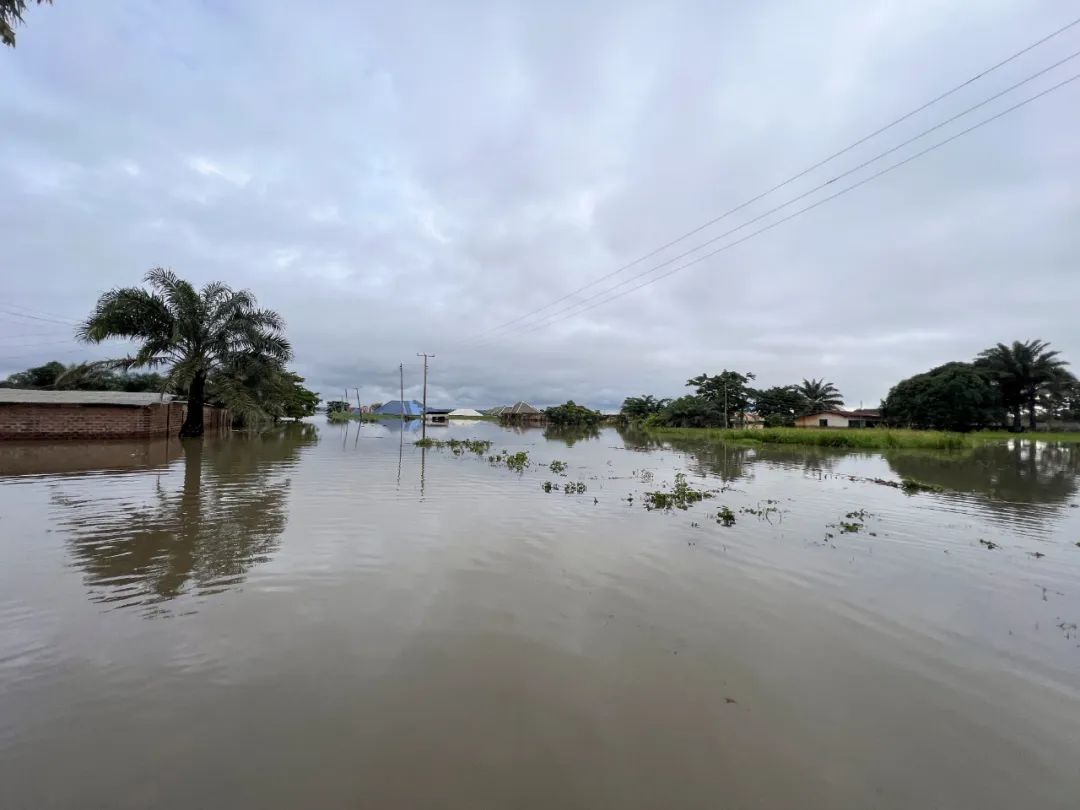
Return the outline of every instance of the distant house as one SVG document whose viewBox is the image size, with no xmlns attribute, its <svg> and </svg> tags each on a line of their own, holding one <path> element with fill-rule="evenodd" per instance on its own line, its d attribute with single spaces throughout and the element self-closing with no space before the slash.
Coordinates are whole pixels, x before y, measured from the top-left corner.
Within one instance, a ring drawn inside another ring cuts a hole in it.
<svg viewBox="0 0 1080 810">
<path fill-rule="evenodd" d="M 394 400 L 384 404 L 375 412 L 379 415 L 386 415 L 412 417 L 419 417 L 423 416 L 424 411 L 422 403 L 415 400 L 402 401 L 398 400 Z"/>
<path fill-rule="evenodd" d="M 449 416 L 452 418 L 480 418 L 484 415 L 477 410 L 470 408 L 458 408 L 449 412 Z"/>
<path fill-rule="evenodd" d="M 514 422 L 520 423 L 525 422 L 535 423 L 544 421 L 546 417 L 544 413 L 530 404 L 523 401 L 519 401 L 513 405 L 500 409 L 498 416 L 501 421 Z"/>
<path fill-rule="evenodd" d="M 862 428 L 877 427 L 882 420 L 880 411 L 875 409 L 857 409 L 852 411 L 840 410 L 822 411 L 795 418 L 795 427 L 830 428 Z"/>
<path fill-rule="evenodd" d="M 733 427 L 744 429 L 762 429 L 765 425 L 764 419 L 756 412 L 739 412 L 732 415 L 731 423 Z"/>
</svg>

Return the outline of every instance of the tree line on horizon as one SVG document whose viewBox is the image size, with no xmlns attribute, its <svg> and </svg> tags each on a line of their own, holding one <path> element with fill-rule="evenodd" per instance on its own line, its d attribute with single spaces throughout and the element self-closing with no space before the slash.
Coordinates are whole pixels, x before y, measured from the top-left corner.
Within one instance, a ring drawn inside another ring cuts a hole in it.
<svg viewBox="0 0 1080 810">
<path fill-rule="evenodd" d="M 893 386 L 881 404 L 881 418 L 887 426 L 964 432 L 988 427 L 1007 427 L 1012 431 L 1035 430 L 1040 420 L 1080 422 L 1080 381 L 1065 368 L 1068 364 L 1046 341 L 1035 339 L 991 346 L 970 362 L 953 361 L 903 380 Z M 623 421 L 653 426 L 688 427 L 730 427 L 742 421 L 745 414 L 757 414 L 768 427 L 793 426 L 797 417 L 843 407 L 843 396 L 832 382 L 807 378 L 797 385 L 753 388 L 754 374 L 725 370 L 716 375 L 703 374 L 686 381 L 695 394 L 662 399 L 650 394 L 626 398 L 619 413 Z"/>
<path fill-rule="evenodd" d="M 694 388 L 694 393 L 675 398 L 659 398 L 650 394 L 626 398 L 619 413 L 623 421 L 661 427 L 729 427 L 740 425 L 749 413 L 757 414 L 768 427 L 792 426 L 798 416 L 841 408 L 844 398 L 834 383 L 821 379 L 804 379 L 798 384 L 759 389 L 751 386 L 757 375 L 751 372 L 742 373 L 725 369 L 715 376 L 704 373 L 688 380 L 686 386 Z"/>
<path fill-rule="evenodd" d="M 1005 425 L 1014 432 L 1037 429 L 1039 420 L 1080 422 L 1080 381 L 1065 367 L 1069 364 L 1045 340 L 1033 339 L 997 344 L 979 353 L 972 362 L 952 361 L 901 381 L 891 389 L 882 404 L 883 417 L 889 425 L 919 428 L 964 431 Z"/>
</svg>

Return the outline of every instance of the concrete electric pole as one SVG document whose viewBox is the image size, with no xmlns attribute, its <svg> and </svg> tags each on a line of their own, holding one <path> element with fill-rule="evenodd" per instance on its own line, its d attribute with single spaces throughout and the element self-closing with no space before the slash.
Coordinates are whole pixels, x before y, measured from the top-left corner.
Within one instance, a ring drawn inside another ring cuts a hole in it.
<svg viewBox="0 0 1080 810">
<path fill-rule="evenodd" d="M 434 354 L 429 355 L 425 353 L 417 353 L 417 357 L 424 357 L 423 388 L 422 439 L 426 440 L 426 422 L 427 382 L 428 362 L 429 358 L 435 358 Z"/>
</svg>

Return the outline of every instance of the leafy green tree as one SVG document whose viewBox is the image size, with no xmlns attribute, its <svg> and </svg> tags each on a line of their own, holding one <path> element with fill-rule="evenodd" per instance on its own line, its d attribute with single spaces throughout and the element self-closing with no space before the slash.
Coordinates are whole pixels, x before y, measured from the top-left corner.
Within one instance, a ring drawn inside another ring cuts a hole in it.
<svg viewBox="0 0 1080 810">
<path fill-rule="evenodd" d="M 749 386 L 749 382 L 755 379 L 755 375 L 751 373 L 742 374 L 725 369 L 717 375 L 702 374 L 687 381 L 686 385 L 695 388 L 697 396 L 711 403 L 714 409 L 718 409 L 723 414 L 722 425 L 727 428 L 730 423 L 729 414 L 749 410 L 753 397 L 753 390 Z"/>
<path fill-rule="evenodd" d="M 333 401 L 327 401 L 326 406 L 327 413 L 348 412 L 350 409 L 350 404 L 346 401 L 331 400 Z"/>
<path fill-rule="evenodd" d="M 289 419 L 298 420 L 314 414 L 320 400 L 319 395 L 303 386 L 304 378 L 292 372 L 288 372 L 284 375 L 285 381 L 283 416 Z"/>
<path fill-rule="evenodd" d="M 801 384 L 796 387 L 804 399 L 802 414 L 809 414 L 842 408 L 843 403 L 843 396 L 832 382 L 827 382 L 823 379 L 804 379 Z"/>
<path fill-rule="evenodd" d="M 167 382 L 187 392 L 187 415 L 179 431 L 182 437 L 200 437 L 204 430 L 203 414 L 208 381 L 214 380 L 220 400 L 238 412 L 250 411 L 253 400 L 236 381 L 239 374 L 255 367 L 283 369 L 283 365 L 292 355 L 291 346 L 281 333 L 285 325 L 278 313 L 257 307 L 255 297 L 248 291 L 235 291 L 221 282 L 210 283 L 199 290 L 167 269 L 155 268 L 144 277 L 151 290 L 137 287 L 114 289 L 101 296 L 92 314 L 77 331 L 78 339 L 96 344 L 110 338 L 126 338 L 142 342 L 138 352 L 116 363 L 119 368 L 150 367 L 168 368 Z"/>
<path fill-rule="evenodd" d="M 112 369 L 110 362 L 82 362 L 66 366 L 58 361 L 53 361 L 47 364 L 10 375 L 4 382 L 0 383 L 0 387 L 58 390 L 84 390 L 138 392 L 167 392 L 167 381 L 162 375 L 154 373 L 144 374 L 121 374 Z"/>
<path fill-rule="evenodd" d="M 1070 374 L 1064 373 L 1055 384 L 1040 396 L 1040 406 L 1045 412 L 1049 419 L 1072 422 L 1080 422 L 1080 382 Z"/>
<path fill-rule="evenodd" d="M 1024 341 L 1015 341 L 1010 345 L 1000 343 L 980 353 L 975 364 L 985 372 L 998 388 L 1003 404 L 1012 416 L 1012 428 L 1018 432 L 1022 425 L 1022 413 L 1026 408 L 1028 415 L 1028 427 L 1033 430 L 1037 427 L 1036 410 L 1041 397 L 1062 386 L 1066 380 L 1072 377 L 1064 368 L 1069 364 L 1060 358 L 1060 352 L 1049 349 L 1049 343 L 1039 339 Z"/>
<path fill-rule="evenodd" d="M 887 424 L 904 427 L 958 431 L 968 431 L 997 423 L 1001 412 L 1001 400 L 997 390 L 985 375 L 971 363 L 951 362 L 904 380 L 891 389 L 883 404 L 883 416 Z"/>
<path fill-rule="evenodd" d="M 57 361 L 52 361 L 41 366 L 32 368 L 9 375 L 2 385 L 8 388 L 41 389 L 53 386 L 66 369 L 64 365 Z"/>
<path fill-rule="evenodd" d="M 14 48 L 16 41 L 15 26 L 24 22 L 23 15 L 27 5 L 27 0 L 0 0 L 0 42 Z M 47 2 L 51 4 L 53 0 L 37 0 L 38 5 Z"/>
<path fill-rule="evenodd" d="M 620 415 L 629 421 L 641 421 L 662 411 L 670 401 L 669 399 L 657 399 L 654 395 L 646 394 L 639 397 L 627 397 L 621 406 Z"/>
<path fill-rule="evenodd" d="M 602 419 L 601 413 L 575 403 L 571 400 L 561 405 L 547 408 L 543 411 L 551 425 L 573 425 L 594 426 L 600 423 Z"/>
<path fill-rule="evenodd" d="M 693 395 L 688 395 L 673 400 L 650 421 L 658 425 L 677 427 L 710 427 L 724 424 L 725 415 L 722 407 L 712 400 L 703 396 Z"/>
<path fill-rule="evenodd" d="M 793 425 L 795 417 L 803 412 L 805 404 L 805 399 L 801 392 L 794 386 L 777 386 L 766 389 L 753 391 L 753 410 L 760 415 L 768 427 Z"/>
</svg>

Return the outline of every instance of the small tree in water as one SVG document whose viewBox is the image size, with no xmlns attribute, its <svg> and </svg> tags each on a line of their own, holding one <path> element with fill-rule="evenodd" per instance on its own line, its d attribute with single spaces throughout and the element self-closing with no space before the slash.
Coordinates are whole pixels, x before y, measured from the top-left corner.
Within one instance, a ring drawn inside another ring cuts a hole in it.
<svg viewBox="0 0 1080 810">
<path fill-rule="evenodd" d="M 239 368 L 262 366 L 280 370 L 291 357 L 291 347 L 282 334 L 284 323 L 278 313 L 257 307 L 255 297 L 248 291 L 235 291 L 221 282 L 212 282 L 199 290 L 167 269 L 155 268 L 144 277 L 151 290 L 136 287 L 113 289 L 100 297 L 92 314 L 76 332 L 79 340 L 97 344 L 109 338 L 126 338 L 142 343 L 136 353 L 116 363 L 125 370 L 136 367 L 168 368 L 167 382 L 187 392 L 187 414 L 180 430 L 180 437 L 196 437 L 204 434 L 203 410 L 208 382 L 220 377 L 219 394 L 228 406 L 232 391 L 236 396 L 235 408 L 242 412 L 253 407 L 250 397 L 230 383 Z"/>
</svg>

